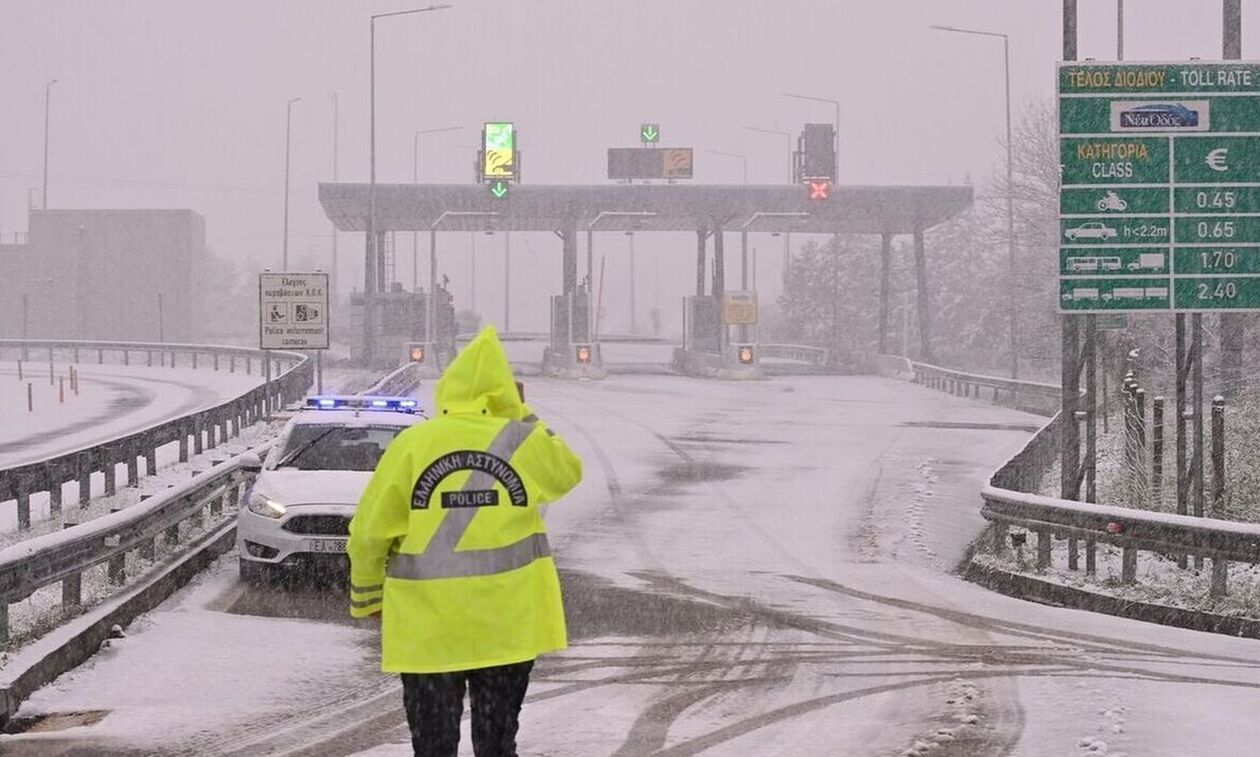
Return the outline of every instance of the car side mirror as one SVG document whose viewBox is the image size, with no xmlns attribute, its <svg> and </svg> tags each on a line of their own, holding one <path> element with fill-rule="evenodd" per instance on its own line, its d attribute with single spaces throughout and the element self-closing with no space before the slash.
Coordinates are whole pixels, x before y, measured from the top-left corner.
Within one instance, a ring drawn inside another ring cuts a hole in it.
<svg viewBox="0 0 1260 757">
<path fill-rule="evenodd" d="M 256 474 L 260 472 L 262 468 L 262 460 L 256 452 L 248 451 L 239 456 L 238 460 L 238 464 L 241 469 L 247 472 Z"/>
</svg>

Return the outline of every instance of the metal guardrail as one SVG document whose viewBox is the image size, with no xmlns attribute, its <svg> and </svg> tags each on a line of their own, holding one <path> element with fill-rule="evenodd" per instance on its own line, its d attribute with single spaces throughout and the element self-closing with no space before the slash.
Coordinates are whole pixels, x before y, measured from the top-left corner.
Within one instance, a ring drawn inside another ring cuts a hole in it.
<svg viewBox="0 0 1260 757">
<path fill-rule="evenodd" d="M 110 584 L 119 585 L 126 581 L 126 555 L 137 550 L 143 558 L 152 559 L 156 551 L 156 540 L 161 537 L 168 546 L 179 544 L 181 525 L 190 521 L 202 527 L 206 509 L 212 517 L 222 514 L 225 501 L 235 503 L 239 498 L 239 487 L 253 478 L 253 473 L 244 469 L 239 456 L 151 498 L 117 512 L 18 543 L 0 551 L 0 643 L 9 638 L 9 605 L 27 597 L 40 588 L 60 582 L 62 586 L 62 603 L 66 606 L 80 606 L 82 574 L 92 568 L 106 563 Z"/>
<path fill-rule="evenodd" d="M 63 483 L 78 481 L 78 501 L 81 506 L 89 502 L 91 475 L 100 472 L 104 477 L 106 497 L 115 494 L 117 486 L 117 465 L 126 464 L 128 487 L 139 483 L 139 458 L 145 458 L 147 475 L 156 473 L 156 448 L 178 442 L 180 463 L 188 461 L 190 445 L 195 455 L 239 434 L 245 426 L 253 424 L 279 406 L 302 398 L 313 382 L 313 363 L 302 353 L 273 351 L 268 354 L 276 367 L 271 382 L 211 408 L 184 415 L 96 445 L 46 459 L 0 470 L 0 503 L 16 500 L 19 531 L 30 528 L 30 497 L 33 493 L 48 492 L 51 512 L 61 512 Z M 132 353 L 147 354 L 147 364 L 152 365 L 155 354 L 163 364 L 168 356 L 172 365 L 182 354 L 190 367 L 197 367 L 201 355 L 219 371 L 225 362 L 228 372 L 236 372 L 238 362 L 243 362 L 246 374 L 263 365 L 264 353 L 255 349 L 199 345 L 114 342 L 79 342 L 47 340 L 0 340 L 0 360 L 13 351 L 27 354 L 46 351 L 48 361 L 55 361 L 59 351 L 76 363 L 85 354 L 95 353 L 99 363 L 103 363 L 107 353 L 119 352 L 124 365 L 129 365 Z"/>
<path fill-rule="evenodd" d="M 414 362 L 405 364 L 392 372 L 361 393 L 368 395 L 403 396 L 408 395 L 420 386 L 422 380 L 421 371 L 421 363 Z"/>
<path fill-rule="evenodd" d="M 991 391 L 993 403 L 1012 407 L 1041 415 L 1050 416 L 1057 412 L 1061 402 L 1061 387 L 1058 385 L 974 374 L 913 361 L 914 382 L 929 388 L 945 391 L 958 396 L 980 398 L 982 391 Z"/>
<path fill-rule="evenodd" d="M 1039 570 L 1046 570 L 1051 564 L 1052 538 L 1074 537 L 1089 542 L 1107 543 L 1121 548 L 1121 584 L 1136 583 L 1137 555 L 1139 551 L 1210 559 L 1212 563 L 1211 596 L 1226 594 L 1229 562 L 1260 564 L 1260 524 L 1241 523 L 1056 499 L 998 488 L 991 485 L 982 490 L 982 516 L 993 523 L 993 548 L 998 553 L 1007 548 L 1008 526 L 1022 527 L 1037 535 L 1037 565 Z M 1087 554 L 1087 573 L 1092 568 Z"/>
<path fill-rule="evenodd" d="M 824 366 L 828 364 L 830 354 L 828 349 L 805 345 L 777 344 L 761 344 L 756 347 L 761 359 L 773 359 L 792 360 L 818 366 Z"/>
</svg>

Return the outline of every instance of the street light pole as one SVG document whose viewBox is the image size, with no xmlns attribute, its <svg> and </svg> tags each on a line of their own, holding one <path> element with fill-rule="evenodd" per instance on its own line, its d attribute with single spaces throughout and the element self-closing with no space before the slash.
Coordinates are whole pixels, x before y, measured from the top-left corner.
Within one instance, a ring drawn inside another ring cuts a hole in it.
<svg viewBox="0 0 1260 757">
<path fill-rule="evenodd" d="M 285 167 L 284 180 L 284 209 L 281 271 L 289 271 L 288 258 L 289 226 L 290 182 L 291 125 L 292 105 L 302 98 L 290 98 L 286 105 Z"/>
<path fill-rule="evenodd" d="M 1006 203 L 1008 250 L 1008 263 L 1010 284 L 1008 288 L 1008 303 L 1010 376 L 1018 379 L 1018 309 L 1015 282 L 1017 273 L 1013 205 L 1013 188 L 1012 131 L 1009 54 L 1009 35 L 1002 33 L 938 25 L 933 25 L 929 28 L 941 31 L 1002 39 L 1004 59 L 1006 155 Z"/>
<path fill-rule="evenodd" d="M 377 236 L 375 219 L 376 201 L 376 142 L 375 93 L 375 29 L 377 19 L 429 12 L 449 8 L 450 4 L 439 4 L 414 9 L 370 15 L 369 76 L 369 125 L 370 137 L 369 206 L 366 224 L 366 248 L 364 302 L 364 352 L 370 362 L 375 338 L 372 317 L 376 281 Z"/>
<path fill-rule="evenodd" d="M 789 184 L 793 182 L 794 176 L 792 161 L 792 135 L 788 132 L 763 128 L 754 126 L 744 126 L 743 128 L 747 130 L 761 133 L 782 136 L 788 141 L 788 154 L 789 160 L 788 164 L 789 174 Z"/>
<path fill-rule="evenodd" d="M 332 308 L 336 308 L 338 300 L 337 294 L 338 290 L 338 235 L 336 223 L 332 222 L 331 246 L 332 256 L 330 276 L 330 302 Z M 338 95 L 335 91 L 331 94 L 332 108 L 332 180 L 335 184 L 338 180 L 338 134 L 339 130 Z"/>
<path fill-rule="evenodd" d="M 49 164 L 49 134 L 50 112 L 50 95 L 52 86 L 60 80 L 54 78 L 46 83 L 44 135 L 43 176 L 41 195 L 41 209 L 47 209 L 48 166 Z"/>
<path fill-rule="evenodd" d="M 419 165 L 418 156 L 420 136 L 426 134 L 431 134 L 461 130 L 463 126 L 450 126 L 441 128 L 416 130 L 413 135 L 413 184 L 419 184 Z M 412 289 L 413 293 L 418 291 L 418 232 L 413 231 L 413 276 Z"/>
<path fill-rule="evenodd" d="M 632 335 L 637 333 L 636 307 L 636 272 L 635 249 L 635 235 L 634 231 L 627 231 L 625 232 L 629 239 L 629 289 L 630 311 L 630 332 Z"/>
</svg>

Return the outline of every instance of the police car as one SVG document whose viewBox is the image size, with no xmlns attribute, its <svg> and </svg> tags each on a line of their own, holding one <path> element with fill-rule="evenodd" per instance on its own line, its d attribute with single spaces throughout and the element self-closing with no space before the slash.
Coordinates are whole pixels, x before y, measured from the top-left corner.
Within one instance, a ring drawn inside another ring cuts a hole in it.
<svg viewBox="0 0 1260 757">
<path fill-rule="evenodd" d="M 238 517 L 237 541 L 241 579 L 252 583 L 267 580 L 284 573 L 344 564 L 349 522 L 377 463 L 389 443 L 406 428 L 426 418 L 416 399 L 368 396 L 310 398 L 286 426 L 265 460 L 247 460 L 244 465 L 260 472 L 244 493 Z"/>
</svg>

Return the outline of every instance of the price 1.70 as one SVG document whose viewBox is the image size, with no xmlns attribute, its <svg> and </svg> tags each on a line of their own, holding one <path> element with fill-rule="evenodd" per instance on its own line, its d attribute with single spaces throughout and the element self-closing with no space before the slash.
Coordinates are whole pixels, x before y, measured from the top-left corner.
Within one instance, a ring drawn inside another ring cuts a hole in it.
<svg viewBox="0 0 1260 757">
<path fill-rule="evenodd" d="M 1260 274 L 1260 247 L 1213 246 L 1213 247 L 1176 248 L 1174 252 L 1175 269 L 1179 275 L 1190 274 Z"/>
</svg>

